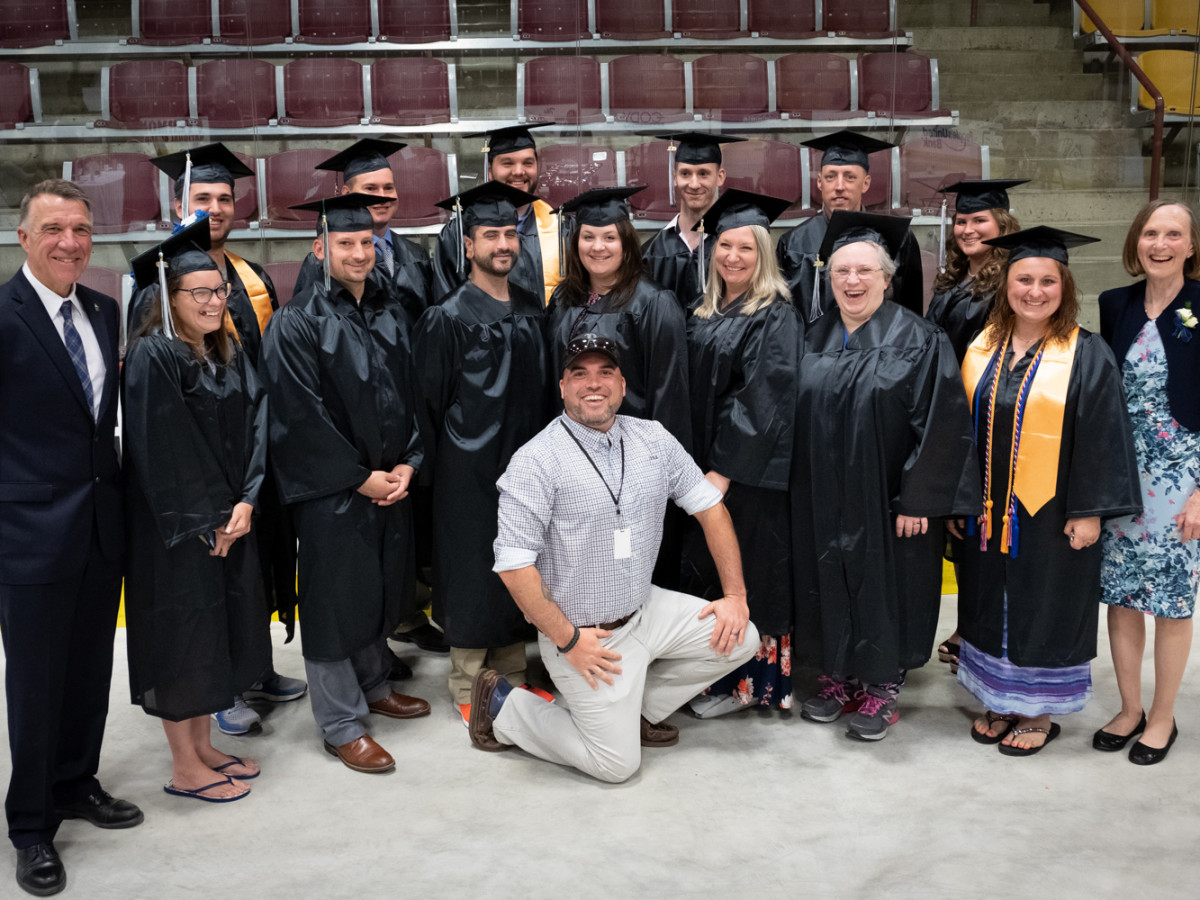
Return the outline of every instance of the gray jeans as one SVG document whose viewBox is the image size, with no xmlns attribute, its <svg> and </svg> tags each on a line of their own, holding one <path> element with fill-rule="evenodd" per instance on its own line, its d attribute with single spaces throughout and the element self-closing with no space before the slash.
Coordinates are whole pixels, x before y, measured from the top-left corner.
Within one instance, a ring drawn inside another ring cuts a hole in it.
<svg viewBox="0 0 1200 900">
<path fill-rule="evenodd" d="M 336 747 L 350 742 L 370 732 L 365 723 L 369 712 L 366 704 L 384 699 L 392 692 L 388 678 L 390 662 L 385 638 L 352 654 L 348 659 L 333 662 L 305 660 L 312 709 L 325 741 Z"/>
</svg>

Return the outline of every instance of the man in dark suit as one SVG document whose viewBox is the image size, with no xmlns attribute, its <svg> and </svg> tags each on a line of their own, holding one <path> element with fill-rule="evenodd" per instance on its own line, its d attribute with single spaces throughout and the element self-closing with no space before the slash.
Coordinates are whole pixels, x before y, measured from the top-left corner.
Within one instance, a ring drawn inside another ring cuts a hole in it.
<svg viewBox="0 0 1200 900">
<path fill-rule="evenodd" d="M 28 260 L 19 272 L 0 288 L 0 466 L 0 625 L 6 661 L 6 692 L 12 772 L 5 806 L 10 838 L 17 850 L 17 883 L 28 892 L 43 896 L 62 891 L 67 877 L 52 842 L 62 818 L 83 818 L 104 829 L 137 826 L 144 818 L 138 807 L 105 793 L 96 778 L 108 704 L 123 547 L 121 481 L 115 437 L 118 396 L 118 303 L 77 283 L 90 258 L 92 219 L 88 198 L 71 182 L 52 180 L 37 184 L 23 199 L 18 236 Z"/>
</svg>

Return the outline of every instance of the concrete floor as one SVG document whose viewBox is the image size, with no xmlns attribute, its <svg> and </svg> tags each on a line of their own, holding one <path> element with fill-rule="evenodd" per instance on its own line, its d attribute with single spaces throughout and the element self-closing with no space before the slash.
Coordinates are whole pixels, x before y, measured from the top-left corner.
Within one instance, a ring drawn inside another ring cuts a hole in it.
<svg viewBox="0 0 1200 900">
<path fill-rule="evenodd" d="M 1011 759 L 971 741 L 967 733 L 975 702 L 936 661 L 911 674 L 901 697 L 901 720 L 880 745 L 855 743 L 836 725 L 815 725 L 792 713 L 750 711 L 707 722 L 677 712 L 682 741 L 676 748 L 646 752 L 641 772 L 624 785 L 610 786 L 514 751 L 493 755 L 474 750 L 446 694 L 447 659 L 394 645 L 417 673 L 399 687 L 435 703 L 431 717 L 409 722 L 377 720 L 373 734 L 398 759 L 398 772 L 380 777 L 350 772 L 324 752 L 306 700 L 267 709 L 263 734 L 239 739 L 218 736 L 219 747 L 260 759 L 264 771 L 246 800 L 218 806 L 167 796 L 160 788 L 170 777 L 168 750 L 159 723 L 127 703 L 124 631 L 118 631 L 112 702 L 101 779 L 108 791 L 141 804 L 147 821 L 130 831 L 102 831 L 80 821 L 64 822 L 56 842 L 68 870 L 67 896 L 86 898 L 252 897 L 256 898 L 671 898 L 787 895 L 818 898 L 988 896 L 1195 898 L 1200 869 L 1200 678 L 1187 679 L 1177 711 L 1182 735 L 1165 763 L 1144 769 L 1090 748 L 1090 734 L 1116 710 L 1116 692 L 1102 623 L 1100 656 L 1094 666 L 1096 698 L 1084 712 L 1062 719 L 1062 736 L 1037 758 Z M 298 640 L 284 647 L 276 632 L 276 668 L 289 675 L 303 675 Z M 7 872 L 0 866 L 0 897 L 23 896 Z M 953 621 L 953 596 L 943 603 L 943 624 Z M 8 783 L 7 756 L 0 763 L 0 784 Z"/>
</svg>

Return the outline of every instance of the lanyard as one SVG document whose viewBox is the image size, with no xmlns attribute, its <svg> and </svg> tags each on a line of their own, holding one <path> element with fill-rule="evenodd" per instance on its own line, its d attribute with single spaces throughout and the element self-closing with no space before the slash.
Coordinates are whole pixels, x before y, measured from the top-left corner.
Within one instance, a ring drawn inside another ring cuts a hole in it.
<svg viewBox="0 0 1200 900">
<path fill-rule="evenodd" d="M 586 449 L 565 423 L 560 420 L 560 424 L 586 457 L 601 480 L 613 501 L 617 516 L 620 517 L 620 497 L 623 491 L 623 485 L 625 474 L 625 459 L 623 437 L 619 441 L 621 452 L 621 480 L 615 495 L 593 459 Z"/>
</svg>

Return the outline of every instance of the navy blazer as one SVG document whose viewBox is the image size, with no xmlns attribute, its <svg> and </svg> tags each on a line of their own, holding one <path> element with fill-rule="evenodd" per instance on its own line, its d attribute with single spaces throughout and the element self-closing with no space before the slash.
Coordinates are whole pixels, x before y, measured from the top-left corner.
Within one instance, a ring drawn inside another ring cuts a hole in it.
<svg viewBox="0 0 1200 900">
<path fill-rule="evenodd" d="M 1166 353 L 1168 368 L 1167 398 L 1171 415 L 1188 431 L 1200 431 L 1200 349 L 1200 325 L 1192 331 L 1192 340 L 1184 342 L 1175 336 L 1178 319 L 1175 312 L 1189 302 L 1194 313 L 1200 318 L 1200 281 L 1185 279 L 1184 286 L 1168 307 L 1161 313 L 1156 322 Z M 1101 335 L 1110 346 L 1122 368 L 1129 349 L 1148 320 L 1144 305 L 1145 280 L 1127 286 L 1103 292 L 1099 298 Z"/>
<path fill-rule="evenodd" d="M 120 468 L 115 441 L 119 375 L 118 342 L 119 304 L 112 298 L 78 284 L 75 292 L 92 325 L 107 369 L 96 422 L 91 415 L 81 383 L 64 344 L 36 291 L 20 270 L 0 291 L 0 584 L 47 584 L 80 575 L 86 562 L 93 524 L 98 528 L 100 552 L 109 559 L 120 560 L 124 542 Z"/>
</svg>

